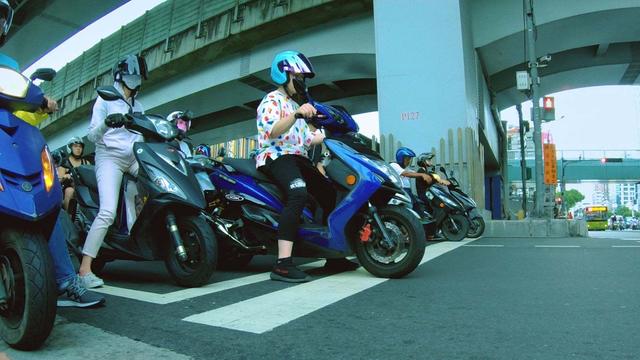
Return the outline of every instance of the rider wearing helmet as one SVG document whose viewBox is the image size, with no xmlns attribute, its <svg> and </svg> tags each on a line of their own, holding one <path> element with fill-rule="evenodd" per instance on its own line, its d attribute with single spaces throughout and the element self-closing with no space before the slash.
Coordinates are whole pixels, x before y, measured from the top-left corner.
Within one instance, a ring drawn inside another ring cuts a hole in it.
<svg viewBox="0 0 640 360">
<path fill-rule="evenodd" d="M 270 276 L 272 280 L 291 282 L 303 282 L 311 280 L 309 275 L 297 268 L 293 263 L 291 256 L 299 225 L 299 220 L 308 197 L 308 191 L 314 194 L 323 194 L 315 197 L 323 209 L 326 218 L 335 205 L 335 196 L 331 196 L 334 192 L 332 185 L 321 175 L 308 158 L 308 147 L 323 143 L 324 135 L 308 124 L 303 118 L 311 118 L 317 113 L 313 105 L 307 102 L 306 79 L 315 77 L 312 65 L 305 55 L 296 51 L 282 51 L 274 57 L 271 67 L 271 79 L 279 87 L 264 97 L 257 110 L 258 147 L 255 159 L 257 168 L 262 171 L 274 181 L 284 195 L 284 205 L 278 230 L 278 257 Z"/>
<path fill-rule="evenodd" d="M 69 155 L 63 159 L 59 166 L 58 173 L 63 175 L 60 178 L 62 184 L 64 197 L 63 202 L 63 208 L 73 217 L 76 208 L 72 205 L 70 210 L 70 204 L 74 194 L 73 179 L 72 181 L 71 170 L 81 165 L 90 165 L 89 161 L 83 158 L 84 142 L 80 137 L 74 135 L 67 143 L 67 152 Z"/>
<path fill-rule="evenodd" d="M 104 285 L 103 280 L 94 275 L 91 270 L 92 261 L 97 255 L 109 227 L 114 221 L 119 198 L 119 193 L 124 172 L 136 177 L 138 172 L 138 164 L 133 152 L 134 143 L 143 140 L 140 135 L 132 133 L 122 126 L 128 121 L 125 115 L 129 113 L 131 105 L 133 112 L 144 113 L 144 107 L 134 99 L 139 91 L 143 79 L 147 79 L 147 66 L 143 57 L 135 55 L 126 55 L 117 61 L 113 69 L 114 86 L 126 100 L 107 101 L 98 97 L 94 105 L 88 136 L 96 145 L 95 156 L 95 170 L 98 186 L 100 209 L 87 235 L 83 250 L 83 257 L 79 271 L 79 275 L 86 287 L 91 288 Z"/>
<path fill-rule="evenodd" d="M 48 242 L 48 248 L 54 265 L 56 286 L 59 294 L 57 305 L 63 307 L 88 307 L 104 303 L 104 297 L 89 291 L 82 285 L 77 276 L 70 258 L 63 229 L 62 222 L 66 214 L 60 211 Z M 58 107 L 57 102 L 45 96 L 42 106 L 37 112 L 16 111 L 14 115 L 31 125 L 35 126 L 48 117 L 48 114 L 57 111 Z M 13 17 L 13 10 L 7 0 L 0 0 L 0 46 L 4 45 Z M 0 54 L 0 65 L 19 71 L 19 65 L 15 60 L 3 54 Z M 58 153 L 58 161 L 62 161 L 62 154 Z"/>
<path fill-rule="evenodd" d="M 187 133 L 190 128 L 193 115 L 192 111 L 174 111 L 167 116 L 166 120 L 174 124 L 178 130 L 178 136 L 177 140 L 180 149 L 187 159 L 188 158 L 192 157 L 191 145 L 183 139 L 187 138 Z"/>
<path fill-rule="evenodd" d="M 406 169 L 410 166 L 413 159 L 416 155 L 414 151 L 406 147 L 400 147 L 396 152 L 395 156 L 396 162 L 393 162 L 390 164 L 402 178 L 402 187 L 411 195 L 412 195 L 410 182 L 409 178 L 421 178 L 426 180 L 427 174 L 421 174 Z"/>
</svg>

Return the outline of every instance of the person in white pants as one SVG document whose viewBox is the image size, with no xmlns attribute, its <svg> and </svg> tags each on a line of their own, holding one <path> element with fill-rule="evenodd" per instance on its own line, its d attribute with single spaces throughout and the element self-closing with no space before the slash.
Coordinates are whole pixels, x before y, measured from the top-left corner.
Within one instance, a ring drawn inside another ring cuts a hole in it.
<svg viewBox="0 0 640 360">
<path fill-rule="evenodd" d="M 129 113 L 129 103 L 133 108 L 133 112 L 144 112 L 143 106 L 135 100 L 143 78 L 147 78 L 147 66 L 143 57 L 134 55 L 128 55 L 118 61 L 113 69 L 114 81 L 114 86 L 127 100 L 106 101 L 98 97 L 95 103 L 87 137 L 96 144 L 95 168 L 99 194 L 100 209 L 87 235 L 83 250 L 83 256 L 79 271 L 79 277 L 86 288 L 93 288 L 101 286 L 105 283 L 91 271 L 91 263 L 97 256 L 109 227 L 114 221 L 117 209 L 120 189 L 124 173 L 128 173 L 134 176 L 138 174 L 138 164 L 133 153 L 133 144 L 142 140 L 141 136 L 130 132 L 125 127 L 112 127 L 124 124 L 124 114 Z M 112 128 L 108 127 L 105 120 L 109 122 Z"/>
</svg>

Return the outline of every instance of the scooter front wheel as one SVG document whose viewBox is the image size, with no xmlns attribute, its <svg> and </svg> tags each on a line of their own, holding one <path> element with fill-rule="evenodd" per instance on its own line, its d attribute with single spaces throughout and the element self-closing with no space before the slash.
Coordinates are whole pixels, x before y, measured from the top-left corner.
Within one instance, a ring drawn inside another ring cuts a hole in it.
<svg viewBox="0 0 640 360">
<path fill-rule="evenodd" d="M 383 237 L 382 231 L 373 224 L 371 236 L 365 241 L 359 238 L 355 238 L 355 250 L 358 260 L 365 269 L 375 276 L 389 278 L 400 278 L 410 273 L 418 266 L 424 255 L 426 242 L 423 228 L 420 220 L 411 212 L 403 207 L 395 206 L 389 206 L 378 209 L 378 214 L 393 245 L 390 249 L 382 244 Z"/>
<path fill-rule="evenodd" d="M 485 228 L 485 222 L 483 218 L 481 217 L 475 217 L 471 219 L 471 222 L 468 233 L 467 232 L 467 237 L 472 238 L 477 238 L 481 236 L 484 232 Z"/>
<path fill-rule="evenodd" d="M 46 241 L 42 235 L 28 231 L 15 229 L 6 229 L 0 233 L 0 268 L 1 278 L 7 295 L 5 304 L 0 304 L 0 335 L 4 341 L 12 347 L 22 350 L 33 350 L 39 348 L 49 335 L 52 329 L 56 314 L 56 302 L 57 296 L 53 266 Z"/>
<path fill-rule="evenodd" d="M 171 245 L 167 252 L 165 264 L 170 274 L 178 285 L 186 287 L 198 287 L 206 284 L 216 268 L 217 262 L 217 242 L 214 233 L 204 219 L 198 216 L 180 216 L 176 219 L 180 235 L 187 254 L 187 258 L 184 262 L 179 259 Z"/>
<path fill-rule="evenodd" d="M 469 221 L 467 217 L 461 214 L 451 214 L 446 218 L 444 219 L 441 225 L 441 229 L 444 236 L 447 240 L 452 241 L 459 241 L 465 238 L 469 230 Z"/>
</svg>

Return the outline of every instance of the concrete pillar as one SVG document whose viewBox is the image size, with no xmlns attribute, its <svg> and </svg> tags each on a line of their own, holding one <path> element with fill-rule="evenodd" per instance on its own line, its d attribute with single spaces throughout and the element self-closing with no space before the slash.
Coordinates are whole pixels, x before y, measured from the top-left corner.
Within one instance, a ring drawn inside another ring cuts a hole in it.
<svg viewBox="0 0 640 360">
<path fill-rule="evenodd" d="M 434 1 L 414 0 L 374 0 L 374 11 L 378 98 L 381 135 L 393 134 L 402 144 L 420 152 L 437 147 L 441 138 L 448 139 L 448 129 L 472 127 L 477 130 L 477 58 L 471 42 L 469 18 L 464 3 L 457 0 Z"/>
</svg>

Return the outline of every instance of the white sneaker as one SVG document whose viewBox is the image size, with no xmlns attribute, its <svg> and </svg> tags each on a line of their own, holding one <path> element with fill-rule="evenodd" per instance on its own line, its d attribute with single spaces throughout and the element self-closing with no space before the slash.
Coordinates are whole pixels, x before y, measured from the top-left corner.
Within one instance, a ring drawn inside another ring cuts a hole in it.
<svg viewBox="0 0 640 360">
<path fill-rule="evenodd" d="M 104 285 L 104 281 L 93 273 L 89 273 L 85 275 L 79 275 L 78 277 L 80 281 L 84 286 L 87 289 L 100 287 Z"/>
</svg>

